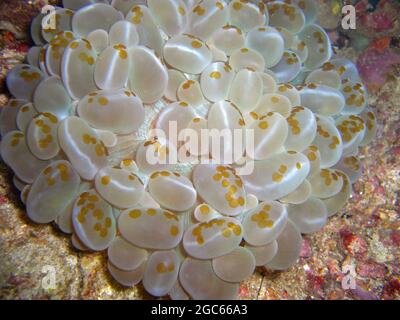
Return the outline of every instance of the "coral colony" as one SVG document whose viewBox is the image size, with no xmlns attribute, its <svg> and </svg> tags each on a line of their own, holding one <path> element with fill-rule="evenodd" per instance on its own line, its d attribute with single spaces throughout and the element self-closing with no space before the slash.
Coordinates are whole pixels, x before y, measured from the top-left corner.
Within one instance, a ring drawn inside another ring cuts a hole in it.
<svg viewBox="0 0 400 320">
<path fill-rule="evenodd" d="M 233 299 L 237 296 L 240 282 L 252 275 L 257 265 L 276 270 L 286 270 L 296 263 L 300 253 L 302 235 L 320 231 L 329 219 L 345 205 L 362 170 L 357 154 L 359 148 L 373 140 L 376 130 L 375 116 L 368 107 L 368 95 L 355 66 L 348 60 L 335 55 L 326 32 L 315 23 L 318 8 L 312 0 L 273 1 L 225 0 L 115 0 L 111 1 L 66 0 L 49 15 L 40 14 L 32 21 L 31 34 L 36 45 L 29 50 L 26 64 L 18 65 L 7 75 L 7 85 L 13 97 L 0 115 L 1 156 L 14 173 L 14 183 L 19 190 L 29 218 L 40 224 L 55 222 L 62 231 L 71 235 L 73 246 L 82 251 L 108 250 L 108 269 L 114 279 L 124 286 L 134 286 L 142 281 L 146 291 L 155 296 L 169 295 L 173 299 Z M 166 132 L 173 123 L 178 133 L 188 129 L 198 137 L 208 129 L 243 134 L 250 130 L 252 139 L 240 145 L 224 143 L 219 150 L 203 143 L 205 139 L 190 139 L 184 143 L 175 139 Z M 183 148 L 187 160 L 174 163 L 167 160 Z M 167 133 L 163 136 L 151 134 L 152 128 Z M 248 165 L 251 170 L 239 170 Z"/>
</svg>

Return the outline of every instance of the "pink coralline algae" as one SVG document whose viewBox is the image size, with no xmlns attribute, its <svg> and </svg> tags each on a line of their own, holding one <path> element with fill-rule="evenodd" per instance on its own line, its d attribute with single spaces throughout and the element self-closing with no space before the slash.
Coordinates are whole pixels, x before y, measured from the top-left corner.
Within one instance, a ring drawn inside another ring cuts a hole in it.
<svg viewBox="0 0 400 320">
<path fill-rule="evenodd" d="M 300 256 L 304 258 L 308 258 L 308 257 L 312 256 L 312 251 L 310 241 L 307 239 L 303 239 L 303 243 L 302 244 Z"/>
<path fill-rule="evenodd" d="M 397 299 L 399 299 L 400 297 L 400 283 L 399 278 L 394 277 L 385 285 L 382 298 L 386 300 Z"/>
<path fill-rule="evenodd" d="M 384 50 L 371 47 L 364 52 L 360 55 L 357 64 L 361 76 L 367 85 L 369 90 L 376 90 L 383 86 L 387 80 L 387 76 L 391 73 L 395 65 L 400 64 L 400 55 L 390 48 L 382 49 Z"/>
<path fill-rule="evenodd" d="M 366 262 L 361 262 L 358 266 L 358 272 L 357 272 L 359 276 L 364 277 L 376 279 L 384 279 L 385 276 L 387 272 L 387 269 L 385 265 L 377 263 L 373 261 L 368 261 Z"/>
<path fill-rule="evenodd" d="M 391 0 L 384 0 L 380 1 L 374 11 L 372 12 L 368 10 L 369 6 L 367 0 L 363 0 L 358 2 L 356 6 L 357 18 L 357 25 L 365 31 L 367 31 L 376 33 L 390 31 L 396 27 L 396 20 L 398 5 L 395 1 Z"/>
<path fill-rule="evenodd" d="M 379 90 L 387 80 L 389 74 L 393 74 L 395 66 L 400 63 L 400 54 L 396 50 L 395 40 L 400 31 L 400 25 L 397 17 L 400 7 L 399 3 L 393 0 L 382 0 L 377 3 L 376 7 L 371 8 L 370 2 L 366 0 L 361 0 L 356 4 L 357 20 L 357 28 L 355 31 L 354 39 L 361 37 L 369 40 L 368 48 L 359 56 L 358 65 L 360 74 L 370 91 Z"/>
<path fill-rule="evenodd" d="M 356 235 L 352 232 L 349 230 L 345 229 L 340 231 L 341 241 L 342 239 L 343 248 L 351 255 L 362 255 L 366 253 L 367 251 L 367 244 L 364 239 Z"/>
<path fill-rule="evenodd" d="M 394 21 L 390 18 L 388 14 L 384 12 L 378 12 L 368 15 L 363 15 L 360 20 L 361 23 L 372 28 L 374 31 L 381 32 L 392 29 L 394 26 Z"/>
</svg>

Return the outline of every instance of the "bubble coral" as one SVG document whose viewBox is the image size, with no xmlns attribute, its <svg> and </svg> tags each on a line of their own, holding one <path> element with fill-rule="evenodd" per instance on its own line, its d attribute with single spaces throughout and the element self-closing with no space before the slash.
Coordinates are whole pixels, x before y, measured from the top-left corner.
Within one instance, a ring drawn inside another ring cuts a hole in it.
<svg viewBox="0 0 400 320">
<path fill-rule="evenodd" d="M 16 66 L 7 76 L 7 86 L 14 97 L 0 114 L 1 157 L 12 170 L 28 215 L 36 223 L 55 222 L 63 232 L 70 234 L 74 248 L 85 251 L 108 250 L 108 269 L 115 280 L 125 286 L 133 286 L 142 281 L 146 290 L 155 297 L 169 294 L 172 299 L 234 299 L 238 293 L 239 283 L 252 274 L 257 265 L 276 270 L 286 270 L 296 263 L 301 251 L 302 235 L 321 230 L 328 218 L 338 212 L 350 197 L 352 184 L 359 176 L 361 165 L 357 157 L 358 149 L 372 140 L 376 129 L 375 115 L 368 107 L 368 94 L 355 66 L 349 60 L 335 56 L 326 32 L 314 22 L 318 10 L 313 1 L 297 0 L 283 2 L 194 0 L 135 1 L 83 1 L 63 0 L 64 7 L 55 9 L 55 29 L 43 29 L 41 22 L 52 18 L 40 15 L 32 21 L 31 32 L 35 45 L 29 51 L 26 64 Z M 186 151 L 194 157 L 190 163 L 151 162 L 147 156 L 152 153 L 157 160 L 168 160 L 179 145 L 170 142 L 171 136 L 155 137 L 149 134 L 150 126 L 164 130 L 173 121 L 179 129 L 251 130 L 254 134 L 254 154 L 246 143 L 239 152 L 228 145 L 223 146 L 225 153 L 239 153 L 239 157 L 220 163 L 198 163 L 201 158 L 215 158 L 220 150 L 198 150 L 188 145 Z M 242 164 L 252 164 L 253 170 L 245 175 L 239 170 Z"/>
</svg>

